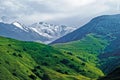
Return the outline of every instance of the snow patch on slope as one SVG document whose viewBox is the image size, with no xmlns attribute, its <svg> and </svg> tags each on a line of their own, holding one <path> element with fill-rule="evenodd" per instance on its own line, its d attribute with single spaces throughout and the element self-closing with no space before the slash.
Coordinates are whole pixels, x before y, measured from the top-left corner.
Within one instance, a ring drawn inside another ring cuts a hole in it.
<svg viewBox="0 0 120 80">
<path fill-rule="evenodd" d="M 20 23 L 16 22 L 15 22 L 11 24 L 13 24 L 13 25 L 21 29 L 24 29 Z"/>
</svg>

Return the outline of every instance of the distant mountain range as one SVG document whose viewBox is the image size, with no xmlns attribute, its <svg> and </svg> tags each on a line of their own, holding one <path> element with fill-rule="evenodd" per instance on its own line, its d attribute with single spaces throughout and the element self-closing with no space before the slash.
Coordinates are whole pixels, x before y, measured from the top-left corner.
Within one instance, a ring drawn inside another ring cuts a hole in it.
<svg viewBox="0 0 120 80">
<path fill-rule="evenodd" d="M 77 28 L 70 27 L 63 25 L 58 26 L 56 25 L 46 23 L 42 22 L 31 24 L 33 25 L 27 26 L 23 25 L 18 22 L 14 22 L 11 24 L 9 24 L 3 23 L 1 21 L 0 26 L 0 35 L 3 36 L 12 38 L 25 41 L 36 41 L 44 43 L 46 43 L 46 44 L 51 42 L 71 32 Z"/>
</svg>

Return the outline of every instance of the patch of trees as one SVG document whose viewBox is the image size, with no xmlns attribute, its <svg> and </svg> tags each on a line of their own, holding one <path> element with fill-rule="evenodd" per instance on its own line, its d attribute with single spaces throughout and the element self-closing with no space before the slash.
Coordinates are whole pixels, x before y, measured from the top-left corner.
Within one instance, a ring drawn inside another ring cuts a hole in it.
<svg viewBox="0 0 120 80">
<path fill-rule="evenodd" d="M 9 51 L 6 52 L 9 53 Z"/>
<path fill-rule="evenodd" d="M 46 62 L 42 62 L 41 65 L 45 66 L 49 66 L 50 65 Z"/>
<path fill-rule="evenodd" d="M 62 69 L 57 69 L 56 71 L 63 74 L 68 74 L 68 71 L 60 70 Z"/>
<path fill-rule="evenodd" d="M 41 79 L 44 80 L 51 80 L 48 74 L 44 73 Z"/>
<path fill-rule="evenodd" d="M 40 78 L 42 78 L 42 77 L 44 73 L 41 67 L 38 65 L 39 66 L 35 66 L 34 69 L 31 70 L 34 74 Z"/>
<path fill-rule="evenodd" d="M 15 72 L 11 73 L 15 76 L 17 76 L 17 74 Z"/>
<path fill-rule="evenodd" d="M 44 57 L 49 57 L 51 55 L 47 55 Z"/>
<path fill-rule="evenodd" d="M 58 58 L 58 56 L 53 56 L 54 58 Z"/>
<path fill-rule="evenodd" d="M 13 54 L 14 56 L 22 58 L 23 56 L 20 54 L 18 54 L 14 52 Z"/>
<path fill-rule="evenodd" d="M 82 67 L 83 66 L 87 65 L 85 63 L 81 63 Z"/>
<path fill-rule="evenodd" d="M 66 65 L 67 64 L 71 62 L 67 59 L 64 59 L 60 61 L 62 63 Z"/>
<path fill-rule="evenodd" d="M 10 44 L 8 44 L 8 46 L 13 46 Z"/>
<path fill-rule="evenodd" d="M 21 52 L 21 50 L 17 49 L 13 49 L 17 52 Z"/>
<path fill-rule="evenodd" d="M 23 48 L 23 51 L 27 51 L 27 49 L 25 48 Z"/>
<path fill-rule="evenodd" d="M 81 60 L 86 62 L 87 61 L 79 56 L 76 57 Z"/>
<path fill-rule="evenodd" d="M 63 52 L 66 53 L 70 55 L 74 55 L 72 54 L 74 53 L 65 51 Z"/>
<path fill-rule="evenodd" d="M 31 80 L 36 80 L 38 78 L 34 75 L 33 74 L 29 75 L 29 78 L 33 79 Z"/>
<path fill-rule="evenodd" d="M 5 61 L 6 64 L 10 65 L 9 61 Z"/>
<path fill-rule="evenodd" d="M 37 66 L 35 66 L 33 70 L 32 68 L 32 72 L 41 79 L 44 80 L 51 80 L 48 74 L 45 73 L 39 65 Z M 34 75 L 28 76 L 32 79 L 35 80 L 36 79 Z"/>
</svg>

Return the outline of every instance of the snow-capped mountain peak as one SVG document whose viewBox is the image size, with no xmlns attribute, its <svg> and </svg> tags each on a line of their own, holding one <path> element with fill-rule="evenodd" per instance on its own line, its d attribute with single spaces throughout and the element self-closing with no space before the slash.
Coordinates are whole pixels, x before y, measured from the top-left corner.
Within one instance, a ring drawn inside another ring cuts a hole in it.
<svg viewBox="0 0 120 80">
<path fill-rule="evenodd" d="M 18 22 L 13 22 L 12 24 L 17 27 L 21 29 L 24 29 L 22 25 Z"/>
<path fill-rule="evenodd" d="M 37 23 L 32 24 L 29 28 L 41 35 L 49 38 L 50 40 L 51 38 L 51 42 L 52 41 L 60 37 L 62 37 L 62 36 L 67 34 L 71 32 L 77 28 L 75 28 L 63 25 L 56 25 L 43 22 L 39 22 Z"/>
<path fill-rule="evenodd" d="M 29 26 L 26 26 L 22 24 L 21 26 L 21 23 L 18 22 L 14 22 L 12 24 L 9 24 L 7 25 L 5 24 L 4 23 L 3 24 L 1 23 L 2 26 L 4 24 L 5 27 L 4 27 L 4 30 L 2 34 L 2 31 L 1 31 L 3 28 L 2 29 L 0 29 L 2 35 L 4 33 L 6 37 L 6 36 L 11 38 L 19 39 L 19 40 L 25 40 L 25 41 L 39 41 L 39 42 L 43 42 L 43 43 L 49 43 L 71 32 L 77 28 L 69 27 L 69 26 L 64 26 L 64 25 L 54 25 L 54 24 L 45 23 L 45 22 L 38 22 L 38 23 L 35 23 Z M 6 34 L 4 33 L 6 31 L 6 29 L 9 30 L 9 33 L 11 33 L 11 34 Z M 12 26 L 11 26 L 12 25 Z"/>
</svg>

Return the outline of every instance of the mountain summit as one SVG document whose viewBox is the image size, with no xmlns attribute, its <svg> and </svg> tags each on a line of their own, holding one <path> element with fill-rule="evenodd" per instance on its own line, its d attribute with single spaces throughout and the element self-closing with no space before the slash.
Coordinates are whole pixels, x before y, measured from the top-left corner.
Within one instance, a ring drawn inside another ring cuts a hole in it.
<svg viewBox="0 0 120 80">
<path fill-rule="evenodd" d="M 48 43 L 53 41 L 71 32 L 76 29 L 76 28 L 63 25 L 58 25 L 50 24 L 43 22 L 38 22 L 40 23 L 35 23 L 29 26 L 29 30 L 30 29 L 43 36 L 48 38 L 49 40 L 50 41 L 45 41 Z"/>
<path fill-rule="evenodd" d="M 20 25 L 22 24 L 18 22 L 14 22 L 11 24 L 6 24 L 1 22 L 0 25 L 0 35 L 3 36 L 12 38 L 25 41 L 35 41 L 45 43 L 49 43 L 69 33 L 76 29 L 76 28 L 66 26 L 62 25 L 59 25 L 61 26 L 46 23 L 42 22 L 31 24 L 33 25 L 28 26 Z"/>
</svg>

